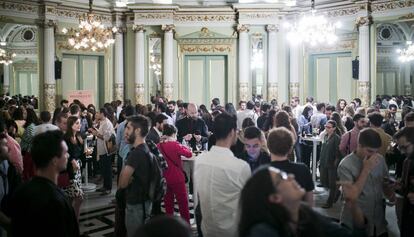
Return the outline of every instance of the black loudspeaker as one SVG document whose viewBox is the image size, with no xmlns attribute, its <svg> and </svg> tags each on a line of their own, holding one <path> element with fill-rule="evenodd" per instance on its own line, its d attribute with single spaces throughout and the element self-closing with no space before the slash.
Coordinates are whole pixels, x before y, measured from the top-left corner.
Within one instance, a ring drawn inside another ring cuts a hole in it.
<svg viewBox="0 0 414 237">
<path fill-rule="evenodd" d="M 62 62 L 58 60 L 56 60 L 55 63 L 55 77 L 56 81 L 57 79 L 61 79 L 62 67 Z"/>
<path fill-rule="evenodd" d="M 352 61 L 352 78 L 358 80 L 359 78 L 359 64 L 358 55 L 355 59 L 355 60 Z"/>
</svg>

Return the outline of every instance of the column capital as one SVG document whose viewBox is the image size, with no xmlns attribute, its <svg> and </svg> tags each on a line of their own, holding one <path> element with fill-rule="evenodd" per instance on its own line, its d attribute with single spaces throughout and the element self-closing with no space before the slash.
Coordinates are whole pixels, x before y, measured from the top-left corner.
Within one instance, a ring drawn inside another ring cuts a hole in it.
<svg viewBox="0 0 414 237">
<path fill-rule="evenodd" d="M 290 98 L 295 97 L 299 97 L 299 83 L 297 82 L 290 82 L 289 85 L 289 94 L 290 94 L 289 96 Z"/>
<path fill-rule="evenodd" d="M 239 82 L 239 100 L 241 100 L 248 101 L 250 97 L 249 94 L 249 83 L 247 82 Z"/>
<path fill-rule="evenodd" d="M 40 27 L 41 28 L 52 28 L 52 27 L 56 29 L 57 27 L 57 21 L 55 20 L 49 20 L 45 19 L 43 20 L 38 20 L 36 21 L 36 25 Z"/>
<path fill-rule="evenodd" d="M 132 29 L 134 33 L 141 33 L 145 32 L 145 26 L 143 25 L 133 25 Z"/>
<path fill-rule="evenodd" d="M 55 103 L 56 95 L 56 85 L 54 84 L 46 84 L 45 82 L 44 87 L 44 102 L 45 110 L 52 112 L 55 110 L 56 102 Z"/>
<path fill-rule="evenodd" d="M 358 30 L 360 28 L 358 27 L 364 26 L 368 26 L 372 24 L 373 22 L 372 16 L 370 15 L 368 16 L 360 16 L 356 18 L 355 22 L 355 26 L 356 26 Z"/>
<path fill-rule="evenodd" d="M 135 83 L 135 100 L 136 104 L 144 104 L 145 102 L 145 88 L 143 83 Z"/>
<path fill-rule="evenodd" d="M 236 28 L 236 30 L 240 33 L 244 32 L 247 33 L 249 32 L 249 29 L 250 25 L 246 24 L 238 24 Z"/>
<path fill-rule="evenodd" d="M 113 34 L 116 35 L 123 34 L 127 32 L 127 28 L 125 27 L 117 27 L 117 29 L 116 33 Z"/>
<path fill-rule="evenodd" d="M 266 30 L 268 33 L 277 32 L 279 31 L 279 25 L 271 24 L 267 25 L 266 26 Z"/>
<path fill-rule="evenodd" d="M 174 32 L 175 30 L 175 25 L 171 24 L 167 25 L 162 25 L 161 29 L 166 32 Z"/>
</svg>

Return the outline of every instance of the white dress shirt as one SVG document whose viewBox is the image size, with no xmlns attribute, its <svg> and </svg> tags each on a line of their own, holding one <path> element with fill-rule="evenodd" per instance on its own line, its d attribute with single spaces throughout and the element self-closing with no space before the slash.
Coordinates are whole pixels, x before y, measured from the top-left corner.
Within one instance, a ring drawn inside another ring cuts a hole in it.
<svg viewBox="0 0 414 237">
<path fill-rule="evenodd" d="M 241 129 L 242 128 L 242 124 L 244 120 L 245 119 L 249 117 L 254 121 L 255 125 L 257 125 L 257 121 L 258 115 L 252 110 L 246 109 L 237 113 L 237 129 Z"/>
<path fill-rule="evenodd" d="M 97 141 L 97 154 L 98 156 L 107 154 L 107 149 L 105 143 L 105 141 L 107 141 L 110 139 L 111 135 L 115 133 L 114 130 L 113 124 L 111 122 L 108 118 L 104 118 L 106 119 L 100 121 L 100 123 L 98 131 L 99 134 L 103 135 L 103 139 L 98 138 Z"/>
<path fill-rule="evenodd" d="M 201 227 L 204 236 L 209 237 L 230 237 L 237 236 L 239 201 L 241 190 L 248 179 L 251 175 L 251 171 L 248 163 L 234 156 L 230 149 L 217 146 L 213 146 L 209 152 L 202 154 L 195 159 L 194 177 L 195 187 L 195 191 L 198 195 L 202 216 L 202 223 Z"/>
</svg>

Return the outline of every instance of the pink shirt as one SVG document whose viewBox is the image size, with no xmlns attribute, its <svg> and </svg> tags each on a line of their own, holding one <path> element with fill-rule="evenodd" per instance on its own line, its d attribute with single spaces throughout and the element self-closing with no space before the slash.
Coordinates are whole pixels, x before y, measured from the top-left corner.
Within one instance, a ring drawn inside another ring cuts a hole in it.
<svg viewBox="0 0 414 237">
<path fill-rule="evenodd" d="M 23 171 L 23 159 L 21 154 L 21 150 L 20 146 L 16 140 L 7 134 L 6 135 L 7 145 L 9 153 L 9 157 L 10 161 L 15 167 L 17 171 L 17 172 L 21 174 Z"/>
</svg>

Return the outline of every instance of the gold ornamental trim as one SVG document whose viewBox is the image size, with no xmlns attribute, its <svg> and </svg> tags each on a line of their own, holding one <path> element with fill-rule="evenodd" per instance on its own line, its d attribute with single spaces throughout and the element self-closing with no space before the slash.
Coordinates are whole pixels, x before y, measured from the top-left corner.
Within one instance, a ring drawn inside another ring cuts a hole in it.
<svg viewBox="0 0 414 237">
<path fill-rule="evenodd" d="M 183 53 L 229 53 L 232 51 L 232 47 L 229 45 L 180 45 L 180 52 Z"/>
</svg>

